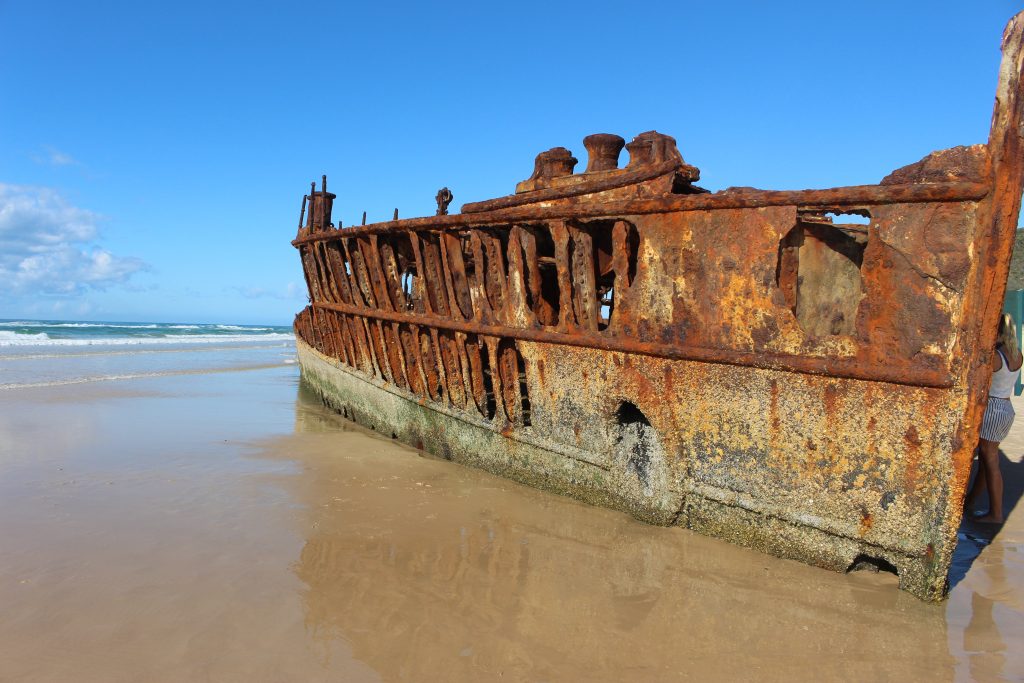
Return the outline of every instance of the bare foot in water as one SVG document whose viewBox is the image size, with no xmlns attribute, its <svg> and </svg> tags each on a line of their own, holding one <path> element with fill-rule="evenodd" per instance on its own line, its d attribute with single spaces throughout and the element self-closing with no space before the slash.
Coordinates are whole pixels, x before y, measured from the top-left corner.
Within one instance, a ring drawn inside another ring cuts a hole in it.
<svg viewBox="0 0 1024 683">
<path fill-rule="evenodd" d="M 990 513 L 982 516 L 974 517 L 973 520 L 974 522 L 990 524 L 1002 524 L 1004 520 L 1002 517 L 996 517 Z"/>
</svg>

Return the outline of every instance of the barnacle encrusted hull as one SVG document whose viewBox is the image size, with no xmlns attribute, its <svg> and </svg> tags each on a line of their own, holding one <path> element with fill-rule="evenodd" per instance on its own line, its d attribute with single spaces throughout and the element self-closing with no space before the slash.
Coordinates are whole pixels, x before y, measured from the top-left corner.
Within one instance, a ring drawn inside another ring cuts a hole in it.
<svg viewBox="0 0 1024 683">
<path fill-rule="evenodd" d="M 827 568 L 845 570 L 865 562 L 897 571 L 902 587 L 925 599 L 942 598 L 988 382 L 988 359 L 1002 302 L 1022 188 L 1021 15 L 1009 23 L 989 144 L 943 150 L 893 173 L 878 185 L 789 192 L 735 188 L 712 194 L 695 185 L 700 172 L 684 162 L 672 138 L 650 131 L 628 143 L 629 165 L 617 168 L 623 138 L 602 133 L 584 140 L 590 157 L 586 173 L 572 173 L 576 160 L 564 147 L 544 152 L 514 195 L 463 206 L 462 214 L 446 215 L 450 192 L 438 192 L 438 216 L 342 228 L 330 223 L 334 195 L 314 188 L 306 198 L 297 239 L 312 302 L 294 323 L 303 378 L 329 404 L 356 421 L 441 456 L 592 503 L 620 509 L 652 523 L 673 524 Z"/>
</svg>

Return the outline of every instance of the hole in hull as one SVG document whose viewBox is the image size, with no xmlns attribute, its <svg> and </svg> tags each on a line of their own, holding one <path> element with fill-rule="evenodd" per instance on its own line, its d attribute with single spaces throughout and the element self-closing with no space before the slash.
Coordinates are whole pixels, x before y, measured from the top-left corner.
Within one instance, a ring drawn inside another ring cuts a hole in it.
<svg viewBox="0 0 1024 683">
<path fill-rule="evenodd" d="M 644 495 L 651 496 L 654 492 L 654 463 L 661 459 L 661 447 L 657 434 L 644 414 L 637 406 L 630 402 L 623 402 L 617 410 L 615 415 L 618 427 L 615 444 L 616 451 L 620 459 L 625 461 L 626 471 L 635 476 Z"/>
<path fill-rule="evenodd" d="M 876 573 L 881 572 L 891 573 L 898 576 L 898 568 L 883 558 L 874 557 L 864 554 L 859 554 L 851 563 L 846 571 L 848 573 L 860 571 L 867 571 Z"/>
<path fill-rule="evenodd" d="M 857 314 L 864 292 L 861 268 L 868 239 L 868 226 L 855 223 L 832 223 L 832 214 L 805 211 L 800 213 L 798 222 L 780 242 L 776 271 L 776 284 L 804 332 L 813 337 L 855 334 Z M 857 210 L 856 218 L 869 217 L 866 210 Z M 855 214 L 839 214 L 842 219 Z"/>
</svg>

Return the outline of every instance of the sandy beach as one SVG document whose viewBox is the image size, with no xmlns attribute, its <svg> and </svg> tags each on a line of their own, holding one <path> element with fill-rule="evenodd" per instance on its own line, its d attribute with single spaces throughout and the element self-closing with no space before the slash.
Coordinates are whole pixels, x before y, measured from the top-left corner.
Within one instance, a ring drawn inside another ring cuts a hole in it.
<svg viewBox="0 0 1024 683">
<path fill-rule="evenodd" d="M 178 354 L 159 375 L 5 388 L 0 397 L 0 681 L 58 681 L 795 680 L 1019 680 L 1024 673 L 1024 597 L 1021 496 L 1024 419 L 1005 445 L 1009 518 L 1001 529 L 964 525 L 949 598 L 941 605 L 925 604 L 895 588 L 895 578 L 885 574 L 839 574 L 777 559 L 678 529 L 658 528 L 427 456 L 356 427 L 326 409 L 300 386 L 297 368 L 277 350 L 266 357 L 213 361 L 198 351 Z M 6 359 L 6 369 L 31 361 Z"/>
</svg>

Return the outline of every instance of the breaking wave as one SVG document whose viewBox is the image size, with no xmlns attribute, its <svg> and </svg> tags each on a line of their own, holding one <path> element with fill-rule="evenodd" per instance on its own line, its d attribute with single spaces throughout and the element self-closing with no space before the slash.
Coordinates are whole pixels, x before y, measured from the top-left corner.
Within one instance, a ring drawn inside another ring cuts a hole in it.
<svg viewBox="0 0 1024 683">
<path fill-rule="evenodd" d="M 41 344 L 51 339 L 46 333 L 26 334 L 0 330 L 0 346 L 34 344 Z"/>
<path fill-rule="evenodd" d="M 65 338 L 55 339 L 44 333 L 26 334 L 0 330 L 0 347 L 15 346 L 111 346 L 134 345 L 175 344 L 201 344 L 274 341 L 295 339 L 291 333 L 268 333 L 256 335 L 232 334 L 213 334 L 119 337 Z"/>
<path fill-rule="evenodd" d="M 204 323 L 101 322 L 92 321 L 0 320 L 0 347 L 43 346 L 106 346 L 172 344 L 201 344 L 293 339 L 292 329 L 287 326 Z"/>
</svg>

